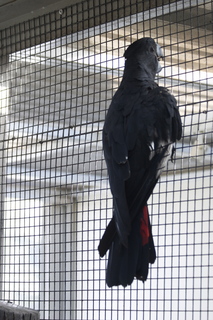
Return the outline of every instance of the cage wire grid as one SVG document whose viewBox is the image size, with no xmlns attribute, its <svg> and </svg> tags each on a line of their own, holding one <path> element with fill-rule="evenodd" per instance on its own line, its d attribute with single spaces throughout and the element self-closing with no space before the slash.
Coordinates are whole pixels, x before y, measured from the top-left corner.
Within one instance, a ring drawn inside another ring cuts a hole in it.
<svg viewBox="0 0 213 320">
<path fill-rule="evenodd" d="M 1 127 L 0 135 L 1 189 L 1 220 L 0 299 L 39 310 L 41 319 L 107 320 L 116 319 L 185 320 L 213 319 L 213 258 L 212 172 L 213 69 L 212 2 L 199 0 L 179 1 L 146 2 L 93 0 L 82 2 L 4 30 L 0 32 L 2 46 L 0 99 Z M 156 81 L 170 90 L 176 98 L 180 109 L 184 130 L 183 138 L 176 146 L 176 163 L 169 163 L 149 201 L 149 206 L 157 255 L 156 263 L 151 266 L 148 279 L 144 284 L 135 280 L 131 288 L 106 288 L 105 279 L 106 259 L 100 259 L 97 250 L 98 242 L 112 214 L 112 201 L 102 149 L 102 130 L 104 118 L 112 97 L 121 80 L 124 65 L 123 52 L 130 43 L 144 36 L 153 37 L 163 48 L 165 54 L 164 67 Z"/>
</svg>

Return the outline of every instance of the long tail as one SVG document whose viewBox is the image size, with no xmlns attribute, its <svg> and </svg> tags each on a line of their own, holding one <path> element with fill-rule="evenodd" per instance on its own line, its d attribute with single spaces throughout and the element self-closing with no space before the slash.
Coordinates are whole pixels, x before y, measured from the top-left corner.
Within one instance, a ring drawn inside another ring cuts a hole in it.
<svg viewBox="0 0 213 320">
<path fill-rule="evenodd" d="M 146 204 L 158 180 L 163 169 L 164 169 L 167 162 L 171 145 L 167 145 L 161 148 L 161 152 L 156 153 L 154 157 L 151 159 L 149 169 L 147 169 L 145 174 L 142 178 L 140 190 L 139 190 L 134 199 L 130 208 L 130 214 L 133 213 L 131 216 L 132 221 L 134 221 L 136 215 Z M 117 235 L 117 232 L 114 218 L 112 218 L 105 231 L 100 241 L 98 248 L 99 253 L 102 258 L 105 255 Z"/>
<path fill-rule="evenodd" d="M 124 287 L 131 284 L 135 276 L 139 280 L 145 281 L 147 279 L 149 267 L 149 263 L 154 263 L 156 258 L 156 254 L 153 240 L 151 227 L 148 212 L 147 206 L 144 206 L 142 211 L 139 215 L 134 221 L 132 226 L 132 230 L 128 240 L 128 248 L 124 247 L 121 243 L 119 239 L 118 235 L 116 235 L 110 249 L 107 269 L 106 282 L 109 287 L 120 285 Z"/>
</svg>

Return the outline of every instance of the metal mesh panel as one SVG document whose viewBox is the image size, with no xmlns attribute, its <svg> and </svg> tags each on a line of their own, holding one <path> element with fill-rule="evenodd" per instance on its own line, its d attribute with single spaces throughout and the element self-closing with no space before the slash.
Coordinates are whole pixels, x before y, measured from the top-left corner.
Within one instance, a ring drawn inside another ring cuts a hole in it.
<svg viewBox="0 0 213 320">
<path fill-rule="evenodd" d="M 142 5 L 137 2 L 101 1 L 86 1 L 5 30 L 1 32 L 2 53 L 1 62 L 1 102 L 0 106 L 1 120 L 0 142 L 1 180 L 1 244 L 0 277 L 1 299 L 39 310 L 41 319 L 103 320 L 108 319 L 185 319 L 189 320 L 212 319 L 213 313 L 213 274 L 212 245 L 213 239 L 212 192 L 212 121 L 213 117 L 212 14 L 212 2 L 199 0 L 181 1 L 146 2 Z M 112 214 L 112 203 L 102 151 L 101 132 L 106 111 L 113 95 L 121 80 L 124 65 L 123 52 L 130 43 L 144 36 L 152 36 L 163 48 L 165 53 L 164 68 L 156 81 L 170 90 L 177 99 L 184 127 L 184 134 L 181 142 L 176 145 L 176 164 L 170 163 L 149 201 L 155 243 L 157 251 L 157 261 L 151 268 L 148 279 L 144 284 L 135 280 L 132 287 L 108 289 L 105 284 L 106 259 L 99 259 L 97 248 L 99 240 Z"/>
</svg>

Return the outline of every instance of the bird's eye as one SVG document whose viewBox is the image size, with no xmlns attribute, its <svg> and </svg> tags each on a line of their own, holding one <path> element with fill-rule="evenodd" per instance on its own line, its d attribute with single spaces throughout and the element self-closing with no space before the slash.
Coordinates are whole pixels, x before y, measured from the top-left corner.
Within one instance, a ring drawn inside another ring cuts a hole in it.
<svg viewBox="0 0 213 320">
<path fill-rule="evenodd" d="M 150 47 L 150 52 L 154 52 L 155 51 L 153 47 Z"/>
</svg>

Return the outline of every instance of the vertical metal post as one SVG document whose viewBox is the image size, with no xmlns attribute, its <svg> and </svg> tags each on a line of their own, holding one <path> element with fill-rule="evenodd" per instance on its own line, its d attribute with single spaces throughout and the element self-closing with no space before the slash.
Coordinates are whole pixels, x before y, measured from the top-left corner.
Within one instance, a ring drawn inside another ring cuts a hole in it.
<svg viewBox="0 0 213 320">
<path fill-rule="evenodd" d="M 5 175 L 6 171 L 5 150 L 7 141 L 6 137 L 7 135 L 6 124 L 6 120 L 8 112 L 8 106 L 9 92 L 7 84 L 7 79 L 6 74 L 8 63 L 9 56 L 2 56 L 0 59 L 0 299 L 2 299 L 2 285 L 3 263 L 3 237 L 4 215 L 4 199 L 5 195 L 6 177 Z"/>
</svg>

